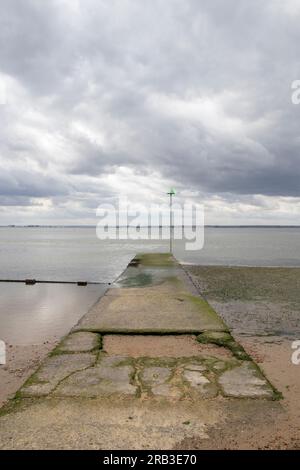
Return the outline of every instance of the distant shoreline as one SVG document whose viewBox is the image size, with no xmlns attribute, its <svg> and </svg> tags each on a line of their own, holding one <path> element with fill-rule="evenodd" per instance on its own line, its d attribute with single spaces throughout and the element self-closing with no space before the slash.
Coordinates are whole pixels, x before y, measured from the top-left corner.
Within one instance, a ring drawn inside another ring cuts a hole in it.
<svg viewBox="0 0 300 470">
<path fill-rule="evenodd" d="M 91 228 L 96 229 L 97 225 L 17 225 L 11 224 L 9 225 L 0 225 L 0 228 Z M 205 225 L 204 228 L 299 228 L 300 230 L 300 225 Z M 148 226 L 140 226 L 140 228 L 164 228 L 161 226 Z M 116 228 L 129 228 L 129 226 L 116 226 Z M 193 226 L 187 225 L 185 227 L 197 228 L 197 226 Z M 163 226 L 166 228 L 171 227 L 167 225 L 168 226 Z M 184 227 L 179 225 L 174 227 Z M 115 228 L 113 225 L 111 228 Z"/>
</svg>

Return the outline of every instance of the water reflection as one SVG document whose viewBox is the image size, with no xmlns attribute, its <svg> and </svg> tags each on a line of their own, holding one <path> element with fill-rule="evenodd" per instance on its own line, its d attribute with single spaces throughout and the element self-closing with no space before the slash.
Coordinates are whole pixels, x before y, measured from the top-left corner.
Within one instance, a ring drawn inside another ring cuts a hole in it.
<svg viewBox="0 0 300 470">
<path fill-rule="evenodd" d="M 39 284 L 32 286 L 16 283 L 0 284 L 0 338 L 6 342 L 23 345 L 30 344 L 38 344 L 44 341 L 57 339 L 67 333 L 77 322 L 105 291 L 106 285 L 89 285 L 86 287 L 79 287 L 75 285 L 43 284 Z"/>
</svg>

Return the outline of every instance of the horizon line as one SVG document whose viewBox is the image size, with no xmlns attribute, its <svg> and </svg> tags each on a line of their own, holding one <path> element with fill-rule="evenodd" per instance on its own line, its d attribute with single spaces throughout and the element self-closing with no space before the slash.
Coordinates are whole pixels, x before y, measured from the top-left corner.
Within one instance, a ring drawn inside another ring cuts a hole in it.
<svg viewBox="0 0 300 470">
<path fill-rule="evenodd" d="M 205 224 L 204 228 L 256 228 L 296 228 L 300 228 L 300 224 L 296 225 L 286 224 L 229 224 L 225 225 L 221 224 Z M 97 225 L 79 224 L 74 224 L 70 225 L 64 224 L 19 224 L 8 224 L 4 225 L 0 225 L 0 228 L 97 228 Z M 185 225 L 166 225 L 165 226 L 159 225 L 142 225 L 132 226 L 128 225 L 114 226 L 108 226 L 107 228 L 167 228 L 198 227 L 202 227 L 202 225 Z"/>
</svg>

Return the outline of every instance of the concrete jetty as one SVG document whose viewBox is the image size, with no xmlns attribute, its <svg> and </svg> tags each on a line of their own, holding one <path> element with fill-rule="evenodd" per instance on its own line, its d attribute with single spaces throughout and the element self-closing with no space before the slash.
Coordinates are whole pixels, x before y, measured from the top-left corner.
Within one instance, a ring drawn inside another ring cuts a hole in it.
<svg viewBox="0 0 300 470">
<path fill-rule="evenodd" d="M 225 323 L 199 293 L 189 276 L 170 254 L 142 254 L 135 257 L 121 276 L 61 342 L 17 393 L 15 398 L 0 413 L 0 449 L 70 448 L 79 449 L 129 449 L 149 448 L 166 449 L 178 446 L 182 440 L 196 438 L 209 443 L 209 430 L 224 426 L 226 422 L 244 419 L 251 413 L 252 419 L 266 412 L 271 420 L 279 410 L 279 394 L 251 358 L 234 339 Z"/>
</svg>

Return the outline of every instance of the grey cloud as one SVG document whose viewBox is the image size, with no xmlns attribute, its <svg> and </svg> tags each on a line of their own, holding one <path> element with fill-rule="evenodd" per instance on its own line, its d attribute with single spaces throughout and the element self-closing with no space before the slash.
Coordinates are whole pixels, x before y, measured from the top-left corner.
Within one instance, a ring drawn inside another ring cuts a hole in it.
<svg viewBox="0 0 300 470">
<path fill-rule="evenodd" d="M 31 206 L 37 206 L 42 205 L 33 199 L 28 197 L 20 196 L 4 196 L 0 195 L 0 206 L 24 206 L 22 207 Z"/>
<path fill-rule="evenodd" d="M 57 178 L 45 176 L 45 175 L 32 171 L 19 170 L 16 169 L 10 172 L 6 171 L 2 171 L 0 174 L 0 196 L 16 197 L 35 198 L 40 198 L 58 195 L 67 195 L 70 190 L 64 183 Z"/>
<path fill-rule="evenodd" d="M 99 197 L 115 197 L 115 188 L 108 185 L 101 191 L 91 179 L 112 175 L 122 166 L 147 174 L 155 171 L 163 178 L 171 178 L 178 186 L 198 190 L 207 195 L 231 194 L 243 201 L 244 195 L 299 196 L 299 145 L 300 107 L 291 104 L 291 82 L 300 77 L 298 46 L 300 38 L 299 15 L 289 15 L 279 2 L 252 0 L 212 0 L 155 0 L 146 3 L 139 0 L 32 1 L 2 0 L 0 8 L 0 73 L 12 78 L 23 89 L 27 107 L 40 113 L 45 122 L 40 123 L 25 115 L 20 115 L 18 106 L 11 104 L 6 112 L 5 124 L 0 131 L 1 161 L 8 165 L 0 179 L 0 193 L 6 197 L 45 197 L 81 201 L 82 207 L 94 207 Z M 26 156 L 32 164 L 32 170 L 26 165 L 26 174 L 21 173 L 19 167 Z M 37 172 L 37 165 L 47 170 L 47 175 Z"/>
</svg>

